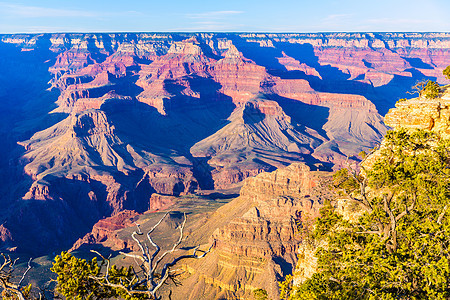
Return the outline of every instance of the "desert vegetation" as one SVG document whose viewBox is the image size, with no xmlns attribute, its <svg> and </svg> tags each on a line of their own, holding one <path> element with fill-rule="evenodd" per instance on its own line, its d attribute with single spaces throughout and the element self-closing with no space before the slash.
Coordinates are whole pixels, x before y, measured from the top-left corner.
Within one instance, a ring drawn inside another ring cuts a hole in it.
<svg viewBox="0 0 450 300">
<path fill-rule="evenodd" d="M 329 202 L 323 207 L 313 235 L 316 240 L 324 240 L 326 246 L 320 247 L 317 252 L 319 271 L 292 294 L 291 299 L 447 299 L 449 295 L 448 275 L 450 221 L 448 217 L 449 181 L 450 177 L 448 159 L 449 142 L 432 133 L 421 131 L 410 133 L 404 130 L 388 132 L 377 160 L 370 168 L 363 168 L 359 171 L 343 169 L 335 174 L 335 185 L 349 201 L 353 201 L 359 204 L 364 212 L 357 221 L 351 222 L 338 213 Z"/>
<path fill-rule="evenodd" d="M 413 91 L 407 93 L 413 94 L 417 93 L 420 97 L 422 97 L 426 99 L 435 99 L 439 96 L 440 88 L 439 84 L 437 82 L 430 80 L 426 80 L 428 81 L 420 81 L 413 86 L 412 87 Z M 404 97 L 397 102 L 402 102 L 402 101 L 406 100 Z"/>
</svg>

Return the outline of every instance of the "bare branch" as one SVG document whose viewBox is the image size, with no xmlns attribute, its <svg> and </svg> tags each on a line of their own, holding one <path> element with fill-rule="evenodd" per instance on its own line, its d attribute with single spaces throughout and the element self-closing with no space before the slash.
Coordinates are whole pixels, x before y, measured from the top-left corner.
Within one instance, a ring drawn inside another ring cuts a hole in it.
<svg viewBox="0 0 450 300">
<path fill-rule="evenodd" d="M 196 255 L 197 249 L 198 251 L 199 246 L 195 247 L 192 255 L 186 255 L 180 256 L 176 258 L 171 262 L 165 264 L 162 270 L 161 275 L 163 279 L 160 282 L 154 290 L 156 292 L 162 285 L 169 275 L 168 269 L 173 266 L 178 262 L 184 259 L 191 258 L 199 259 L 204 257 L 206 254 L 210 252 L 214 244 L 213 242 L 208 249 L 207 251 L 203 252 L 203 254 L 199 256 Z"/>
<path fill-rule="evenodd" d="M 358 234 L 375 234 L 380 236 L 381 237 L 382 235 L 382 231 L 380 230 L 376 231 L 365 231 L 355 232 Z"/>
<path fill-rule="evenodd" d="M 437 220 L 437 223 L 441 225 L 442 223 L 442 221 L 448 208 L 448 204 L 447 206 L 446 204 L 439 216 Z"/>
<path fill-rule="evenodd" d="M 388 215 L 390 219 L 390 227 L 386 237 L 384 238 L 388 239 L 390 238 L 391 245 L 387 244 L 389 252 L 390 251 L 395 251 L 397 248 L 397 243 L 396 218 L 394 215 L 390 206 L 390 203 L 393 197 L 392 193 L 388 198 L 388 195 L 384 194 L 383 197 L 384 210 Z"/>
<path fill-rule="evenodd" d="M 380 144 L 378 142 L 373 149 L 371 149 L 370 153 L 366 154 L 366 155 L 359 164 L 361 168 L 361 169 L 365 170 L 365 167 L 363 165 L 364 163 L 367 159 L 369 157 L 374 153 L 380 148 Z"/>
<path fill-rule="evenodd" d="M 169 213 L 168 211 L 167 213 L 165 213 L 163 217 L 151 228 L 147 234 L 147 236 L 155 230 L 160 224 Z"/>
<path fill-rule="evenodd" d="M 157 266 L 166 255 L 170 253 L 173 253 L 175 250 L 180 244 L 183 238 L 183 231 L 185 226 L 186 220 L 186 215 L 184 212 L 184 220 L 181 226 L 180 227 L 180 236 L 177 242 L 173 245 L 172 249 L 167 251 L 161 255 L 155 263 L 155 265 L 153 269 L 152 268 L 153 273 L 155 271 Z"/>
<path fill-rule="evenodd" d="M 154 252 L 150 254 L 148 245 L 144 242 L 139 240 L 138 236 L 143 235 L 141 230 L 139 224 L 136 224 L 137 228 L 131 235 L 132 239 L 138 244 L 140 250 L 139 254 L 119 252 L 125 256 L 142 261 L 141 267 L 143 273 L 136 273 L 133 267 L 133 278 L 117 278 L 121 283 L 112 283 L 109 277 L 110 263 L 110 257 L 106 258 L 99 253 L 93 250 L 92 252 L 96 253 L 102 257 L 106 263 L 106 271 L 104 276 L 90 276 L 101 285 L 123 290 L 129 295 L 145 294 L 149 296 L 153 299 L 161 299 L 157 295 L 158 290 L 166 282 L 169 277 L 173 279 L 176 274 L 170 268 L 182 259 L 192 258 L 196 259 L 203 258 L 206 254 L 210 252 L 214 245 L 214 243 L 205 251 L 201 251 L 203 254 L 198 254 L 200 245 L 195 247 L 192 254 L 182 255 L 174 258 L 162 267 L 160 275 L 156 272 L 162 260 L 168 255 L 176 251 L 183 240 L 184 236 L 184 230 L 186 223 L 186 214 L 184 214 L 184 219 L 179 228 L 180 235 L 178 239 L 173 245 L 171 249 L 166 251 L 156 259 L 157 256 L 160 251 L 160 247 L 152 240 L 151 234 L 162 222 L 169 213 L 166 213 L 146 234 L 148 242 L 155 248 Z"/>
<path fill-rule="evenodd" d="M 408 207 L 409 206 L 406 206 L 405 210 L 396 217 L 395 220 L 398 221 L 405 216 L 410 212 L 414 210 L 416 204 L 417 196 L 414 192 L 413 194 L 413 200 L 412 204 Z M 444 209 L 444 214 L 445 212 L 445 207 Z M 441 224 L 439 222 L 437 223 Z M 439 219 L 437 220 L 439 221 Z"/>
<path fill-rule="evenodd" d="M 98 255 L 105 261 L 107 260 L 102 254 L 95 250 L 91 250 L 89 251 Z"/>
<path fill-rule="evenodd" d="M 32 267 L 31 268 L 31 264 L 32 258 L 30 258 L 28 262 L 28 265 L 26 270 L 23 274 L 18 284 L 19 289 L 26 275 Z"/>
<path fill-rule="evenodd" d="M 144 261 L 146 260 L 141 256 L 135 254 L 127 253 L 120 251 L 119 250 L 119 254 L 132 258 L 138 259 Z"/>
<path fill-rule="evenodd" d="M 31 264 L 32 258 L 29 259 L 28 263 L 28 267 L 22 275 L 20 280 L 18 284 L 11 282 L 12 275 L 15 270 L 15 265 L 19 258 L 12 260 L 10 256 L 2 253 L 1 255 L 4 261 L 0 267 L 0 286 L 5 290 L 10 293 L 14 295 L 20 300 L 25 300 L 24 296 L 22 292 L 21 287 L 23 281 L 25 277 L 31 268 Z"/>
</svg>

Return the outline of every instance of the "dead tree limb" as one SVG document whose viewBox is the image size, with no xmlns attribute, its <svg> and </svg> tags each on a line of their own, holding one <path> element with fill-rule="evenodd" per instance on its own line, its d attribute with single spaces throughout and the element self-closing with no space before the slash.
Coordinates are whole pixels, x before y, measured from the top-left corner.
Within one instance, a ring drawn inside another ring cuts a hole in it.
<svg viewBox="0 0 450 300">
<path fill-rule="evenodd" d="M 184 218 L 179 227 L 179 237 L 170 249 L 159 255 L 161 248 L 153 239 L 151 235 L 167 216 L 170 213 L 166 213 L 146 234 L 149 245 L 144 241 L 141 241 L 138 237 L 144 235 L 139 224 L 136 224 L 137 229 L 131 234 L 132 239 L 136 242 L 140 250 L 138 254 L 134 253 L 130 253 L 118 252 L 127 257 L 133 258 L 136 262 L 140 261 L 139 266 L 142 272 L 135 272 L 133 267 L 133 277 L 126 279 L 127 283 L 121 278 L 119 282 L 115 279 L 110 278 L 110 257 L 106 258 L 96 251 L 91 251 L 101 256 L 106 263 L 106 272 L 104 276 L 91 277 L 101 284 L 108 287 L 120 290 L 131 296 L 145 294 L 151 299 L 162 299 L 158 295 L 159 289 L 166 283 L 167 279 L 172 278 L 175 276 L 171 268 L 176 265 L 179 261 L 190 258 L 197 259 L 205 257 L 211 250 L 214 243 L 205 251 L 199 250 L 199 245 L 194 248 L 192 254 L 181 255 L 162 265 L 163 259 L 174 253 L 182 242 L 184 237 L 184 230 L 186 223 L 186 214 L 184 214 Z M 153 251 L 150 250 L 149 246 L 153 248 Z"/>
<path fill-rule="evenodd" d="M 22 284 L 27 274 L 31 268 L 31 264 L 32 258 L 29 259 L 28 263 L 27 268 L 22 275 L 18 283 L 11 282 L 12 280 L 18 258 L 13 260 L 10 256 L 2 253 L 1 255 L 3 258 L 3 262 L 0 267 L 0 286 L 3 291 L 7 295 L 13 295 L 20 300 L 26 300 L 24 293 L 22 289 Z"/>
</svg>

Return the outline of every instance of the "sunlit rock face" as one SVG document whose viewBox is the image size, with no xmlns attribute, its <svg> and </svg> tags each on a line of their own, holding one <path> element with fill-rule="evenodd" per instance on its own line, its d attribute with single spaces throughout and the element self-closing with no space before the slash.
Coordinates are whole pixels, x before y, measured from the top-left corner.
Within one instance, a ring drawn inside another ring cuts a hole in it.
<svg viewBox="0 0 450 300">
<path fill-rule="evenodd" d="M 244 179 L 300 161 L 315 169 L 336 169 L 359 152 L 373 147 L 384 135 L 386 127 L 381 116 L 419 80 L 430 79 L 445 83 L 442 72 L 449 60 L 450 36 L 444 33 L 415 33 L 243 34 L 162 34 L 156 33 L 80 34 L 0 35 L 0 134 L 2 149 L 0 159 L 1 201 L 5 209 L 0 214 L 3 235 L 9 244 L 42 253 L 51 248 L 69 247 L 88 232 L 97 221 L 125 210 L 147 211 L 153 195 L 180 196 L 200 190 L 225 189 L 239 186 Z M 430 115 L 433 120 L 413 121 L 428 127 L 438 119 Z M 408 121 L 399 115 L 398 120 Z"/>
<path fill-rule="evenodd" d="M 447 138 L 450 136 L 450 86 L 446 86 L 442 87 L 438 97 L 434 99 L 428 99 L 424 97 L 419 97 L 396 103 L 395 108 L 392 108 L 386 116 L 385 119 L 387 125 L 395 128 L 402 127 L 410 129 L 419 129 L 435 131 Z"/>
<path fill-rule="evenodd" d="M 198 299 L 202 297 L 209 299 L 221 298 L 228 299 L 251 299 L 253 290 L 260 288 L 266 289 L 272 299 L 279 299 L 278 285 L 277 281 L 292 272 L 297 260 L 297 253 L 303 239 L 302 228 L 306 228 L 318 215 L 324 200 L 329 198 L 332 191 L 328 189 L 331 172 L 311 171 L 309 167 L 301 163 L 296 163 L 272 172 L 266 172 L 245 180 L 239 197 L 220 208 L 206 220 L 202 226 L 193 230 L 193 236 L 210 227 L 212 232 L 209 242 L 214 244 L 214 250 L 202 260 L 187 262 L 185 268 L 187 274 L 189 274 L 181 286 L 173 290 L 175 296 L 182 295 L 187 299 Z"/>
</svg>

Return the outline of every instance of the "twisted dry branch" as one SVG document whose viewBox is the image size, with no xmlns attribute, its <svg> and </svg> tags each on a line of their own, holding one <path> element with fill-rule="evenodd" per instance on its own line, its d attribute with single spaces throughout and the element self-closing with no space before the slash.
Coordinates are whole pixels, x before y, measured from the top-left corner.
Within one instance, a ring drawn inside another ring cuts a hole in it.
<svg viewBox="0 0 450 300">
<path fill-rule="evenodd" d="M 1 255 L 3 258 L 3 262 L 0 267 L 0 285 L 1 289 L 13 294 L 20 300 L 25 300 L 25 297 L 22 291 L 22 284 L 27 274 L 32 267 L 31 264 L 32 258 L 29 259 L 28 263 L 27 268 L 22 275 L 18 283 L 16 284 L 11 281 L 15 267 L 18 258 L 14 259 L 14 260 L 8 255 L 1 253 Z"/>
<path fill-rule="evenodd" d="M 186 223 L 186 216 L 185 212 L 183 221 L 179 227 L 179 237 L 170 250 L 166 251 L 157 258 L 161 250 L 160 246 L 152 239 L 151 234 L 159 226 L 169 213 L 166 213 L 146 234 L 147 240 L 154 249 L 151 253 L 148 246 L 145 242 L 139 240 L 137 237 L 143 235 L 139 224 L 136 224 L 137 229 L 131 234 L 132 239 L 136 242 L 140 250 L 139 254 L 119 252 L 122 255 L 141 261 L 140 265 L 143 275 L 139 276 L 133 269 L 134 275 L 133 279 L 127 280 L 129 284 L 124 284 L 122 280 L 118 283 L 113 283 L 109 277 L 110 261 L 110 257 L 106 258 L 96 251 L 91 251 L 101 256 L 106 263 L 107 270 L 104 276 L 91 277 L 101 284 L 113 288 L 121 289 L 129 295 L 145 294 L 149 296 L 153 299 L 162 299 L 156 295 L 158 291 L 168 279 L 174 277 L 171 267 L 175 266 L 179 261 L 190 258 L 195 259 L 199 259 L 204 257 L 212 250 L 214 243 L 205 251 L 199 250 L 199 245 L 193 249 L 193 253 L 179 256 L 164 264 L 161 269 L 161 273 L 157 273 L 157 270 L 161 264 L 162 260 L 170 254 L 174 253 L 182 242 L 184 238 L 184 230 Z M 203 252 L 200 254 L 197 252 Z"/>
</svg>

